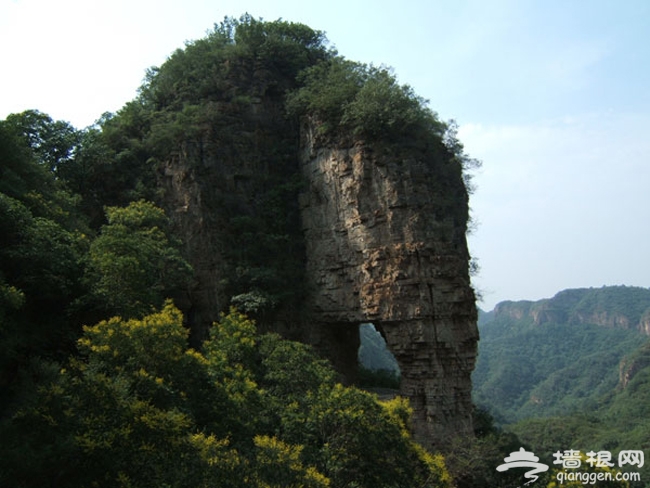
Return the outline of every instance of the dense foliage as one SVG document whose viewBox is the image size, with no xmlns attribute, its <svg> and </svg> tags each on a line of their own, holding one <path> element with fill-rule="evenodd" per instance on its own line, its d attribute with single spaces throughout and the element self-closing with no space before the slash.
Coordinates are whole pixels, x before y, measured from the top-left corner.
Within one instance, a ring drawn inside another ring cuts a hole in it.
<svg viewBox="0 0 650 488">
<path fill-rule="evenodd" d="M 538 302 L 515 302 L 498 305 L 501 311 L 493 314 L 490 321 L 480 324 L 479 360 L 473 376 L 476 402 L 489 408 L 501 423 L 512 423 L 523 418 L 566 414 L 593 409 L 599 405 L 603 396 L 615 389 L 619 381 L 619 365 L 622 359 L 645 341 L 640 325 L 646 311 L 650 310 L 650 290 L 631 287 L 606 287 L 598 289 L 565 290 L 551 299 Z"/>
<path fill-rule="evenodd" d="M 94 126 L 80 130 L 32 109 L 0 122 L 0 486 L 171 486 L 448 487 L 452 481 L 441 456 L 425 452 L 408 434 L 410 408 L 403 398 L 381 403 L 372 394 L 338 384 L 334 372 L 306 346 L 271 335 L 258 335 L 253 323 L 234 309 L 213 326 L 209 340 L 198 349 L 189 349 L 186 319 L 168 300 L 193 286 L 192 268 L 169 220 L 160 179 L 166 163 L 191 155 L 200 181 L 202 165 L 227 159 L 242 172 L 233 177 L 234 187 L 202 188 L 206 206 L 219 210 L 206 215 L 206 224 L 221 229 L 224 267 L 220 276 L 231 304 L 258 317 L 273 317 L 268 311 L 297 305 L 303 291 L 302 239 L 297 196 L 303 185 L 297 166 L 301 119 L 310 118 L 321 127 L 319 137 L 353 137 L 396 143 L 405 150 L 432 148 L 448 171 L 461 171 L 473 165 L 455 136 L 454 127 L 441 122 L 409 86 L 399 84 L 390 70 L 348 62 L 327 46 L 325 35 L 304 25 L 281 21 L 263 22 L 247 15 L 238 20 L 226 19 L 205 37 L 174 52 L 162 66 L 150 69 L 138 96 L 115 114 L 105 113 Z M 241 191 L 247 198 L 235 198 L 232 191 Z M 455 475 L 467 469 L 457 463 Z"/>
<path fill-rule="evenodd" d="M 282 21 L 264 22 L 247 15 L 238 20 L 226 18 L 204 38 L 190 43 L 173 53 L 161 67 L 151 68 L 137 98 L 113 117 L 105 117 L 94 153 L 112 156 L 116 161 L 112 168 L 92 160 L 93 153 L 87 151 L 90 170 L 115 170 L 114 186 L 102 190 L 103 205 L 123 205 L 137 198 L 157 201 L 150 180 L 167 160 L 192 160 L 205 206 L 221 210 L 205 216 L 208 225 L 218 227 L 225 243 L 223 281 L 227 298 L 238 297 L 233 303 L 262 319 L 274 310 L 295 308 L 304 290 L 303 272 L 304 252 L 297 195 L 304 188 L 297 157 L 300 150 L 300 124 L 307 118 L 318 128 L 319 137 L 346 143 L 354 139 L 371 141 L 420 158 L 426 153 L 427 164 L 436 164 L 442 180 L 461 180 L 448 175 L 465 174 L 466 188 L 471 188 L 468 171 L 478 163 L 466 155 L 456 136 L 454 124 L 444 124 L 411 87 L 399 83 L 392 71 L 348 61 L 329 48 L 324 34 L 303 25 Z M 235 173 L 212 187 L 202 184 L 203 168 L 224 163 Z M 449 211 L 463 223 L 467 220 L 466 201 L 456 202 L 454 196 L 465 191 L 443 191 L 450 198 Z"/>
<path fill-rule="evenodd" d="M 358 487 L 452 486 L 441 456 L 432 456 L 413 442 L 408 434 L 410 409 L 402 398 L 380 404 L 373 395 L 335 383 L 335 373 L 305 345 L 282 340 L 276 335 L 257 336 L 253 322 L 233 310 L 215 325 L 201 352 L 189 349 L 181 313 L 169 303 L 159 312 L 138 319 L 125 320 L 117 317 L 86 328 L 78 344 L 79 354 L 59 370 L 51 363 L 40 364 L 47 379 L 27 392 L 20 408 L 1 424 L 3 443 L 0 454 L 2 484 L 14 486 L 261 486 Z"/>
<path fill-rule="evenodd" d="M 161 306 L 163 298 L 172 294 L 174 289 L 182 289 L 191 277 L 191 267 L 181 256 L 179 251 L 170 240 L 167 218 L 162 210 L 151 203 L 141 200 L 124 207 L 106 207 L 106 216 L 108 223 L 101 228 L 98 236 L 91 244 L 88 252 L 85 279 L 90 289 L 90 301 L 103 305 L 106 312 L 128 317 L 144 315 L 153 306 Z"/>
<path fill-rule="evenodd" d="M 590 325 L 579 325 L 545 324 L 528 330 L 497 337 L 497 331 L 483 330 L 477 366 L 473 375 L 475 400 L 481 405 L 488 406 L 500 423 L 511 423 L 527 417 L 555 415 L 590 409 L 597 405 L 601 397 L 616 387 L 618 380 L 618 365 L 623 356 L 638 344 L 639 333 L 601 328 Z M 492 323 L 489 327 L 498 327 L 498 323 Z"/>
<path fill-rule="evenodd" d="M 0 172 L 0 221 L 2 245 L 0 249 L 0 384 L 0 411 L 8 407 L 23 381 L 29 381 L 40 376 L 40 359 L 63 360 L 75 350 L 74 345 L 81 332 L 82 323 L 117 314 L 129 317 L 141 316 L 162 305 L 164 299 L 189 278 L 190 268 L 180 255 L 166 228 L 166 218 L 161 210 L 149 202 L 139 201 L 122 208 L 106 207 L 107 224 L 100 228 L 93 228 L 90 215 L 84 212 L 80 196 L 71 191 L 68 181 L 59 175 L 66 165 L 73 165 L 74 154 L 82 152 L 78 144 L 83 136 L 70 126 L 34 111 L 29 111 L 0 121 Z"/>
<path fill-rule="evenodd" d="M 475 401 L 491 412 L 505 429 L 516 434 L 524 444 L 534 447 L 534 452 L 550 454 L 560 449 L 606 450 L 616 454 L 619 450 L 638 449 L 648 452 L 650 425 L 650 397 L 650 344 L 641 327 L 650 310 L 650 290 L 623 286 L 592 289 L 566 290 L 546 301 L 504 303 L 493 313 L 485 316 L 480 328 L 479 360 L 473 377 Z M 536 323 L 542 313 L 557 319 Z M 641 468 L 642 480 L 650 478 L 650 471 Z"/>
<path fill-rule="evenodd" d="M 257 336 L 253 323 L 234 310 L 215 325 L 201 352 L 189 349 L 182 314 L 168 302 L 162 309 L 164 299 L 189 280 L 191 269 L 182 258 L 163 211 L 148 201 L 135 200 L 125 206 L 106 206 L 104 224 L 97 226 L 66 181 L 26 142 L 24 126 L 14 124 L 18 117 L 0 123 L 2 164 L 0 278 L 0 345 L 1 351 L 0 484 L 15 486 L 374 486 L 451 486 L 442 458 L 426 452 L 411 440 L 408 431 L 410 410 L 404 399 L 380 404 L 373 395 L 337 384 L 335 372 L 306 346 L 271 335 Z M 51 120 L 36 112 L 24 114 L 40 122 Z M 119 315 L 82 329 L 83 322 Z"/>
</svg>

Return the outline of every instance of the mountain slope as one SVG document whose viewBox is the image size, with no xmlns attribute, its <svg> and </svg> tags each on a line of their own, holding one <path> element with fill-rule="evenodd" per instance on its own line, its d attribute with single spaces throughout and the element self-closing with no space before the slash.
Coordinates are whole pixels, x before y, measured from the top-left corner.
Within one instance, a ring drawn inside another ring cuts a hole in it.
<svg viewBox="0 0 650 488">
<path fill-rule="evenodd" d="M 650 446 L 650 346 L 647 327 L 650 308 L 650 289 L 620 286 L 591 289 L 565 290 L 548 300 L 499 303 L 493 312 L 481 314 L 479 358 L 473 377 L 475 402 L 490 412 L 501 425 L 537 453 L 550 458 L 552 453 L 564 449 L 575 449 L 583 452 L 604 450 L 616 457 L 621 450 L 649 450 Z M 650 471 L 647 466 L 636 470 L 646 482 L 650 477 Z M 647 486 L 638 482 L 629 485 L 635 487 Z"/>
<path fill-rule="evenodd" d="M 604 287 L 597 289 L 579 289 L 562 291 L 552 298 L 535 302 L 502 302 L 495 308 L 492 320 L 480 324 L 479 360 L 473 376 L 475 401 L 490 410 L 499 422 L 508 424 L 527 418 L 569 414 L 579 411 L 592 410 L 600 405 L 604 396 L 612 392 L 619 384 L 619 363 L 647 339 L 647 319 L 650 308 L 650 290 L 632 287 Z"/>
<path fill-rule="evenodd" d="M 600 398 L 596 404 L 568 415 L 525 419 L 507 427 L 508 431 L 514 433 L 522 443 L 533 447 L 536 453 L 552 453 L 567 448 L 579 450 L 585 453 L 589 451 L 609 451 L 615 460 L 621 450 L 640 450 L 647 453 L 650 447 L 650 344 L 646 343 L 621 360 L 620 373 L 620 380 L 615 388 Z M 650 466 L 646 465 L 629 469 L 640 473 L 641 480 L 630 484 L 634 488 L 648 487 L 647 482 L 650 477 Z"/>
</svg>

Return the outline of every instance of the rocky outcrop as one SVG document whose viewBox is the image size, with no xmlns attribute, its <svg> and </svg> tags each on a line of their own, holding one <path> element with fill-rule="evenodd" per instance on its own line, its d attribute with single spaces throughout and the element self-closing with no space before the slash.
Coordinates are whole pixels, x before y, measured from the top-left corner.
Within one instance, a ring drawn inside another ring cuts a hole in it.
<svg viewBox="0 0 650 488">
<path fill-rule="evenodd" d="M 179 294 L 175 297 L 175 302 L 185 313 L 186 318 L 192 329 L 192 341 L 194 346 L 198 346 L 207 336 L 209 324 L 215 321 L 225 302 L 222 287 L 218 281 L 224 266 L 222 253 L 216 251 L 220 246 L 214 223 L 206 213 L 210 212 L 203 202 L 205 191 L 201 183 L 200 172 L 191 163 L 194 155 L 183 150 L 172 157 L 161 166 L 159 178 L 161 185 L 165 190 L 166 199 L 165 204 L 172 216 L 175 234 L 181 238 L 184 246 L 184 253 L 190 261 L 194 270 L 193 286 L 185 293 Z"/>
<path fill-rule="evenodd" d="M 493 311 L 493 318 L 508 318 L 514 320 L 520 320 L 531 315 L 531 305 L 535 302 L 527 301 L 505 301 L 497 303 Z"/>
<path fill-rule="evenodd" d="M 475 363 L 477 338 L 475 298 L 469 280 L 469 257 L 465 237 L 468 212 L 468 199 L 459 163 L 445 146 L 400 149 L 394 144 L 366 144 L 361 141 L 318 141 L 313 123 L 308 122 L 300 129 L 289 125 L 274 104 L 265 100 L 252 104 L 238 115 L 243 129 L 236 141 L 222 140 L 208 133 L 201 141 L 187 144 L 160 167 L 160 184 L 165 190 L 165 203 L 195 271 L 195 285 L 177 303 L 185 310 L 197 341 L 204 337 L 210 323 L 228 306 L 234 289 L 233 276 L 252 263 L 232 255 L 233 243 L 239 242 L 237 222 L 255 221 L 266 209 L 262 195 L 269 194 L 269 186 L 300 174 L 303 188 L 294 197 L 299 216 L 290 226 L 298 226 L 291 239 L 300 239 L 300 252 L 257 253 L 260 260 L 276 261 L 273 269 L 283 269 L 282 259 L 302 268 L 302 302 L 276 310 L 272 318 L 263 315 L 258 322 L 291 338 L 314 344 L 350 382 L 354 381 L 359 344 L 359 324 L 373 322 L 399 363 L 402 378 L 401 393 L 409 398 L 414 411 L 413 428 L 416 438 L 428 447 L 443 447 L 451 437 L 472 433 L 471 373 Z M 283 137 L 283 165 L 278 165 L 276 140 Z"/>
<path fill-rule="evenodd" d="M 307 124 L 303 129 L 301 165 L 307 185 L 301 196 L 301 212 L 306 245 L 308 294 L 307 308 L 311 324 L 309 341 L 326 350 L 341 339 L 354 342 L 347 358 L 339 357 L 339 366 L 350 374 L 356 363 L 359 324 L 371 321 L 382 334 L 399 364 L 402 376 L 401 393 L 409 398 L 414 409 L 414 430 L 417 438 L 428 446 L 443 446 L 450 437 L 471 432 L 471 373 L 475 363 L 477 338 L 475 298 L 469 282 L 468 265 L 469 257 L 466 244 L 467 196 L 459 168 L 442 146 L 435 151 L 409 153 L 368 146 L 361 142 L 343 146 L 322 145 L 317 142 L 313 125 Z"/>
<path fill-rule="evenodd" d="M 645 344 L 631 355 L 623 359 L 619 365 L 619 378 L 618 389 L 623 390 L 627 388 L 629 384 L 636 375 L 639 372 L 650 365 L 650 344 Z"/>
<path fill-rule="evenodd" d="M 640 327 L 640 331 L 646 335 L 650 335 L 650 308 L 648 308 L 641 317 L 639 327 Z"/>
<path fill-rule="evenodd" d="M 256 97 L 246 104 L 221 104 L 218 110 L 229 115 L 228 122 L 236 128 L 208 127 L 183 143 L 166 161 L 159 163 L 158 184 L 163 195 L 162 203 L 170 215 L 175 233 L 182 241 L 185 255 L 194 268 L 194 283 L 184 294 L 174 297 L 176 303 L 185 313 L 192 331 L 192 339 L 195 346 L 206 338 L 209 328 L 230 305 L 233 296 L 248 290 L 251 282 L 258 278 L 250 276 L 251 270 L 271 276 L 279 268 L 286 268 L 282 260 L 290 260 L 303 269 L 304 253 L 287 244 L 284 249 L 272 249 L 257 242 L 260 235 L 278 234 L 302 241 L 297 196 L 279 194 L 277 188 L 298 172 L 297 155 L 300 141 L 298 129 L 287 122 L 281 102 L 271 97 Z M 272 222 L 268 201 L 272 199 L 279 206 L 293 200 L 293 216 L 283 215 L 284 221 L 279 224 Z M 300 319 L 300 313 L 296 310 L 283 322 L 295 324 Z"/>
</svg>

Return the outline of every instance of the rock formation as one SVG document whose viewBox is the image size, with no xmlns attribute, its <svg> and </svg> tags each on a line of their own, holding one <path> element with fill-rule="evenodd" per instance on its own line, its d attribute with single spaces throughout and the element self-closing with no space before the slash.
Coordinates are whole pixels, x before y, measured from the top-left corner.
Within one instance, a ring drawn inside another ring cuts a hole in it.
<svg viewBox="0 0 650 488">
<path fill-rule="evenodd" d="M 469 258 L 465 236 L 468 207 L 460 166 L 441 142 L 440 147 L 400 152 L 389 145 L 367 145 L 360 141 L 324 143 L 314 136 L 314 124 L 308 122 L 303 125 L 295 163 L 304 183 L 298 198 L 305 254 L 294 257 L 304 269 L 304 298 L 300 306 L 276 315 L 273 327 L 290 337 L 315 345 L 349 381 L 354 381 L 359 343 L 359 324 L 371 321 L 382 334 L 402 369 L 401 393 L 409 398 L 414 409 L 413 429 L 417 439 L 429 447 L 443 447 L 451 436 L 472 433 L 471 374 L 475 363 L 477 338 L 475 298 L 469 280 L 468 266 Z M 189 146 L 162 165 L 160 182 L 166 190 L 167 207 L 173 210 L 177 232 L 196 271 L 196 286 L 180 302 L 199 337 L 229 304 L 223 278 L 228 274 L 225 246 L 234 231 L 228 223 L 228 208 L 221 202 L 226 196 L 241 214 L 249 215 L 256 210 L 250 199 L 256 184 L 270 167 L 258 149 L 259 158 L 217 157 L 214 142 L 211 150 Z M 277 130 L 280 120 L 255 118 L 267 133 Z M 252 147 L 259 143 L 259 134 L 248 141 Z M 261 110 L 257 107 L 248 114 L 259 114 Z M 244 154 L 256 154 L 248 148 Z"/>
<path fill-rule="evenodd" d="M 154 78 L 147 92 L 157 113 L 151 119 L 163 122 L 174 139 L 154 147 L 163 204 L 171 215 L 175 230 L 195 271 L 195 285 L 174 299 L 186 314 L 196 345 L 204 338 L 211 323 L 233 302 L 252 314 L 262 330 L 276 330 L 287 337 L 314 344 L 351 383 L 355 379 L 360 324 L 371 321 L 384 336 L 402 371 L 401 392 L 409 398 L 414 409 L 414 430 L 418 439 L 428 446 L 443 446 L 450 436 L 472 433 L 470 375 L 474 366 L 477 338 L 475 298 L 469 280 L 469 257 L 466 241 L 468 197 L 462 174 L 462 150 L 442 140 L 445 128 L 411 91 L 401 86 L 387 73 L 338 60 L 320 44 L 321 35 L 298 25 L 249 23 L 237 27 L 249 33 L 232 37 L 231 24 L 210 39 L 175 54 Z M 312 80 L 297 75 L 310 65 Z M 341 106 L 357 107 L 342 117 Z M 189 70 L 196 70 L 195 77 L 180 76 Z M 212 57 L 205 55 L 208 45 L 214 50 Z M 288 94 L 298 94 L 291 104 Z"/>
<path fill-rule="evenodd" d="M 627 388 L 629 384 L 636 375 L 650 364 L 650 346 L 646 343 L 631 355 L 622 359 L 619 365 L 619 382 L 616 389 L 622 390 Z"/>
<path fill-rule="evenodd" d="M 218 110 L 231 114 L 230 124 L 237 124 L 237 131 L 209 130 L 198 139 L 185 141 L 180 148 L 159 165 L 158 184 L 164 192 L 163 205 L 168 209 L 175 227 L 175 233 L 183 243 L 185 253 L 195 272 L 194 285 L 187 293 L 175 297 L 176 304 L 187 314 L 195 346 L 205 339 L 210 326 L 230 304 L 232 297 L 247 287 L 234 282 L 248 279 L 241 276 L 241 269 L 267 266 L 267 274 L 285 266 L 282 260 L 296 261 L 298 267 L 303 267 L 304 253 L 289 246 L 279 252 L 260 243 L 255 263 L 250 262 L 252 256 L 242 254 L 246 248 L 254 248 L 249 241 L 270 232 L 272 215 L 268 215 L 267 195 L 276 187 L 290 179 L 297 171 L 297 157 L 299 142 L 299 131 L 288 124 L 277 102 L 267 99 L 255 98 L 243 108 L 224 103 Z M 294 196 L 295 214 L 284 222 L 280 234 L 290 234 L 294 241 L 302 241 L 297 200 Z M 300 315 L 290 312 L 285 322 L 296 321 Z M 294 330 L 290 337 L 301 339 Z M 291 195 L 282 198 L 291 200 Z"/>
<path fill-rule="evenodd" d="M 458 170 L 454 179 L 444 167 L 452 162 L 421 153 L 418 158 L 385 148 L 381 150 L 357 143 L 349 147 L 319 147 L 311 125 L 303 127 L 302 170 L 308 185 L 300 198 L 306 245 L 310 321 L 316 324 L 309 339 L 326 350 L 340 339 L 353 342 L 353 355 L 343 359 L 342 369 L 351 368 L 358 348 L 357 325 L 364 322 L 372 322 L 382 334 L 400 366 L 402 377 L 401 392 L 409 398 L 414 409 L 414 430 L 418 439 L 429 445 L 443 445 L 448 437 L 471 432 L 471 375 L 474 365 L 477 339 L 475 298 L 469 283 L 465 232 L 467 196 Z"/>
</svg>

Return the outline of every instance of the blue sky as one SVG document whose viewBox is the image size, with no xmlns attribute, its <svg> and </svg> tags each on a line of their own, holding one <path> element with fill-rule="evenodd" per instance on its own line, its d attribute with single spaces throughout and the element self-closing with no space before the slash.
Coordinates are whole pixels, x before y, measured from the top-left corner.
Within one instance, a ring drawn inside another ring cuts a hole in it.
<svg viewBox="0 0 650 488">
<path fill-rule="evenodd" d="M 365 1 L 226 0 L 0 0 L 0 117 L 33 107 L 81 128 L 91 124 L 105 111 L 115 111 L 134 96 L 148 66 L 159 65 L 187 40 L 199 38 L 226 15 L 237 17 L 245 12 L 269 20 L 281 18 L 323 30 L 339 53 L 352 60 L 393 67 L 400 80 L 411 85 L 444 120 L 456 119 L 468 154 L 484 162 L 474 179 L 478 187 L 470 202 L 478 225 L 468 241 L 482 268 L 474 283 L 485 299 L 479 306 L 490 310 L 500 300 L 545 298 L 564 288 L 623 284 L 650 287 L 650 49 L 650 2 L 643 0 L 495 0 Z"/>
</svg>

